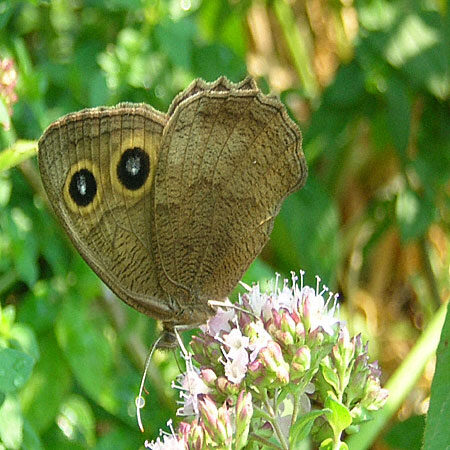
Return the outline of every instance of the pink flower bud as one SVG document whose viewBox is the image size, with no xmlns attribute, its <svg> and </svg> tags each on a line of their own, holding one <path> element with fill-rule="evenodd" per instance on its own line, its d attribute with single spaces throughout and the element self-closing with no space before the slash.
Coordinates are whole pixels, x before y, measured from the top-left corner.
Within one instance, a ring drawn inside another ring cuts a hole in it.
<svg viewBox="0 0 450 450">
<path fill-rule="evenodd" d="M 283 346 L 288 347 L 294 344 L 294 338 L 292 334 L 290 332 L 286 331 L 278 331 L 276 334 L 276 340 L 280 342 Z"/>
<path fill-rule="evenodd" d="M 250 392 L 241 391 L 238 397 L 236 408 L 236 442 L 235 446 L 238 450 L 244 447 L 247 443 L 248 436 L 252 415 L 253 417 L 253 411 L 252 396 Z"/>
<path fill-rule="evenodd" d="M 301 341 L 304 342 L 305 334 L 305 328 L 302 322 L 297 322 L 299 323 L 296 323 L 295 333 L 298 338 L 301 338 Z"/>
<path fill-rule="evenodd" d="M 298 349 L 293 357 L 291 367 L 293 371 L 297 374 L 302 374 L 310 368 L 311 362 L 311 352 L 309 348 L 304 346 Z"/>
<path fill-rule="evenodd" d="M 179 423 L 178 428 L 179 433 L 183 436 L 183 437 L 187 442 L 187 440 L 192 428 L 192 424 L 185 422 L 184 423 L 183 421 Z"/>
<path fill-rule="evenodd" d="M 272 312 L 273 322 L 276 328 L 281 328 L 281 316 L 279 312 L 274 309 L 272 309 Z"/>
<path fill-rule="evenodd" d="M 260 360 L 256 360 L 250 363 L 249 362 L 248 368 L 249 372 L 255 373 L 260 372 L 263 370 L 263 365 Z"/>
<path fill-rule="evenodd" d="M 284 311 L 281 318 L 281 328 L 284 332 L 288 332 L 289 333 L 293 336 L 295 335 L 296 325 L 296 324 L 291 315 L 288 311 Z"/>
<path fill-rule="evenodd" d="M 227 445 L 230 445 L 233 438 L 233 430 L 231 420 L 231 411 L 227 407 L 225 402 L 224 405 L 218 409 L 218 417 L 217 426 L 218 436 L 221 442 Z"/>
<path fill-rule="evenodd" d="M 289 380 L 289 366 L 284 360 L 281 348 L 279 344 L 273 341 L 269 341 L 267 347 L 261 350 L 258 357 L 266 368 L 270 371 L 276 374 L 276 378 L 283 384 L 287 383 Z"/>
<path fill-rule="evenodd" d="M 189 440 L 185 440 L 189 443 L 189 449 L 196 450 L 201 450 L 204 448 L 203 445 L 205 437 L 204 434 L 204 430 L 198 423 L 194 423 L 192 427 L 191 428 L 190 433 Z"/>
<path fill-rule="evenodd" d="M 212 387 L 217 379 L 217 376 L 213 370 L 209 368 L 205 368 L 207 369 L 201 369 L 200 372 L 200 376 L 205 383 L 208 387 Z"/>
<path fill-rule="evenodd" d="M 218 417 L 218 411 L 216 405 L 211 398 L 207 395 L 199 395 L 199 399 L 198 406 L 199 410 L 203 423 L 204 429 L 211 437 L 215 436 L 216 432 Z"/>
<path fill-rule="evenodd" d="M 257 359 L 249 364 L 247 373 L 250 381 L 254 384 L 258 386 L 262 384 L 264 381 L 266 376 L 266 372 L 262 363 L 262 362 Z"/>
<path fill-rule="evenodd" d="M 216 386 L 219 392 L 224 393 L 228 392 L 227 391 L 227 387 L 230 383 L 226 377 L 224 376 L 220 376 L 217 378 L 216 385 Z"/>
</svg>

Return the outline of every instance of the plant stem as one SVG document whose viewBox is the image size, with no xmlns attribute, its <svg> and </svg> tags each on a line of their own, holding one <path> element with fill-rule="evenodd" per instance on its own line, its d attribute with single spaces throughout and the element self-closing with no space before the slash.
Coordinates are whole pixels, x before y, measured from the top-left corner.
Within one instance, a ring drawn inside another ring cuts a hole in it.
<svg viewBox="0 0 450 450">
<path fill-rule="evenodd" d="M 263 396 L 263 400 L 266 407 L 271 417 L 271 421 L 270 422 L 274 429 L 281 444 L 283 449 L 289 450 L 289 446 L 284 436 L 280 427 L 276 416 L 276 412 L 270 403 L 267 393 L 267 388 L 262 391 Z"/>
<path fill-rule="evenodd" d="M 303 381 L 303 383 L 298 386 L 296 390 L 295 395 L 293 395 L 294 399 L 293 404 L 293 411 L 291 421 L 291 426 L 296 422 L 298 415 L 300 407 L 300 402 L 302 395 L 305 391 L 306 387 L 313 377 L 316 372 L 316 370 L 312 371 L 309 372 L 311 372 L 309 376 Z"/>
<path fill-rule="evenodd" d="M 282 447 L 279 446 L 271 442 L 264 438 L 253 433 L 249 435 L 249 441 L 253 440 L 256 441 L 261 442 L 265 447 L 272 448 L 278 450 L 282 450 Z"/>
<path fill-rule="evenodd" d="M 17 140 L 11 147 L 1 151 L 0 154 L 0 172 L 11 168 L 17 165 L 23 161 L 32 157 L 37 154 L 37 141 L 25 140 Z"/>
<path fill-rule="evenodd" d="M 254 412 L 257 412 L 259 416 L 260 416 L 266 420 L 270 422 L 272 421 L 272 416 L 267 413 L 267 412 L 262 409 L 257 407 L 258 406 L 253 406 Z"/>
</svg>

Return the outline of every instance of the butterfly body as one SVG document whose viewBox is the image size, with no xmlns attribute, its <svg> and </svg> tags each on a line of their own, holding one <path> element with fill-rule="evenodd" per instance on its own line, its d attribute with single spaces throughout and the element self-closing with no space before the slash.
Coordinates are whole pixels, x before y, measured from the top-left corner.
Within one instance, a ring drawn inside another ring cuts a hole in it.
<svg viewBox="0 0 450 450">
<path fill-rule="evenodd" d="M 227 296 L 266 243 L 284 198 L 304 184 L 307 172 L 299 131 L 277 98 L 263 95 L 250 77 L 235 85 L 222 76 L 212 84 L 197 80 L 175 98 L 166 115 L 145 104 L 122 103 L 116 106 L 89 109 L 65 116 L 48 127 L 39 142 L 39 165 L 44 186 L 54 210 L 77 249 L 102 280 L 124 301 L 137 310 L 162 321 L 168 330 L 178 325 L 195 327 L 214 313 L 207 300 L 222 300 Z"/>
</svg>

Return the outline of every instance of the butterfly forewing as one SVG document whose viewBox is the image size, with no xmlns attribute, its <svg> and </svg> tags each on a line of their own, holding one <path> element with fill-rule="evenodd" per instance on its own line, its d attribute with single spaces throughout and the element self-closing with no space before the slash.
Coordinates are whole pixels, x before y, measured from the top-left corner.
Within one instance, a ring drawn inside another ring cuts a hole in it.
<svg viewBox="0 0 450 450">
<path fill-rule="evenodd" d="M 223 299 L 234 287 L 268 240 L 274 219 L 285 197 L 303 184 L 306 178 L 306 167 L 301 149 L 301 139 L 298 129 L 288 117 L 282 105 L 278 100 L 263 95 L 250 84 L 238 85 L 222 80 L 213 84 L 197 82 L 192 95 L 179 98 L 164 132 L 155 180 L 154 199 L 154 237 L 156 241 L 158 264 L 164 268 L 161 284 L 174 298 L 183 298 L 183 303 L 179 306 L 194 314 L 206 306 L 206 299 Z"/>
</svg>

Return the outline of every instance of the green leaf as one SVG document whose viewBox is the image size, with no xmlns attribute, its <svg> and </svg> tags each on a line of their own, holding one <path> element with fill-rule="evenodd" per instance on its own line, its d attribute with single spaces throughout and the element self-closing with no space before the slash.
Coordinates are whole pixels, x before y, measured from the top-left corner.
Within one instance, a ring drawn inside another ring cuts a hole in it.
<svg viewBox="0 0 450 450">
<path fill-rule="evenodd" d="M 212 42 L 219 41 L 232 49 L 237 54 L 244 59 L 248 40 L 245 32 L 247 16 L 247 11 L 250 4 L 246 2 L 232 5 L 229 1 L 220 0 L 212 2 L 202 2 L 198 16 L 196 21 L 200 29 L 199 32 L 207 41 Z"/>
<path fill-rule="evenodd" d="M 374 0 L 370 2 L 358 2 L 358 17 L 360 25 L 369 30 L 373 30 L 384 29 L 392 26 L 393 22 L 398 15 L 399 11 L 399 8 L 388 0 Z"/>
<path fill-rule="evenodd" d="M 364 72 L 355 61 L 354 61 L 347 65 L 343 65 L 339 68 L 333 83 L 325 90 L 322 100 L 324 104 L 330 105 L 336 108 L 342 108 L 353 107 L 360 103 L 365 98 L 365 85 Z"/>
<path fill-rule="evenodd" d="M 54 421 L 61 407 L 61 403 L 68 392 L 72 384 L 72 377 L 66 361 L 56 342 L 53 332 L 51 332 L 41 338 L 41 347 L 46 350 L 43 351 L 40 359 L 34 368 L 33 373 L 29 381 L 21 393 L 22 407 L 33 429 L 40 433 L 47 430 Z M 45 414 L 41 413 L 45 410 Z"/>
<path fill-rule="evenodd" d="M 310 433 L 312 427 L 316 418 L 326 413 L 331 413 L 331 410 L 324 409 L 312 411 L 298 418 L 290 430 L 289 439 L 290 444 L 291 448 L 296 448 L 296 446 L 300 444 Z"/>
<path fill-rule="evenodd" d="M 446 448 L 448 444 L 448 433 L 443 430 L 450 430 L 450 391 L 449 387 L 450 361 L 449 340 L 450 342 L 450 309 L 447 304 L 447 312 L 445 322 L 441 334 L 440 342 L 437 351 L 437 358 L 436 369 L 431 388 L 431 396 L 429 409 L 426 422 L 423 448 L 427 450 L 437 450 Z"/>
<path fill-rule="evenodd" d="M 107 87 L 105 74 L 97 72 L 95 72 L 91 78 L 88 86 L 89 94 L 89 106 L 94 107 L 100 105 L 106 104 L 108 101 L 109 92 Z"/>
<path fill-rule="evenodd" d="M 330 425 L 333 429 L 336 436 L 339 434 L 352 423 L 352 418 L 348 408 L 336 399 L 334 398 L 332 394 L 329 394 L 325 401 L 325 407 L 332 411 L 330 412 L 326 412 L 325 414 Z"/>
<path fill-rule="evenodd" d="M 329 438 L 324 441 L 321 444 L 319 448 L 322 450 L 347 450 L 348 448 L 347 444 L 343 442 L 340 442 L 338 447 L 335 447 L 332 438 Z"/>
<path fill-rule="evenodd" d="M 2 208 L 6 206 L 9 202 L 11 197 L 12 187 L 12 182 L 7 172 L 3 172 L 2 174 L 0 171 L 0 208 Z"/>
<path fill-rule="evenodd" d="M 5 101 L 1 96 L 0 98 L 0 126 L 2 126 L 5 130 L 9 130 L 10 128 L 11 123 L 9 114 L 8 109 L 5 103 Z"/>
<path fill-rule="evenodd" d="M 141 0 L 101 0 L 102 8 L 106 8 L 115 11 L 132 11 L 142 7 L 142 3 Z"/>
<path fill-rule="evenodd" d="M 191 69 L 192 53 L 192 42 L 196 32 L 196 27 L 194 22 L 190 18 L 186 18 L 176 22 L 167 20 L 159 24 L 158 25 L 155 30 L 155 35 L 163 52 L 170 60 L 173 65 L 177 67 L 180 67 L 188 71 Z"/>
<path fill-rule="evenodd" d="M 235 81 L 242 79 L 246 73 L 246 68 L 242 60 L 235 55 L 228 47 L 216 43 L 201 47 L 193 48 L 193 58 L 194 70 L 199 76 L 207 81 L 211 81 L 224 74 L 232 80 Z"/>
<path fill-rule="evenodd" d="M 55 291 L 52 281 L 42 280 L 38 280 L 33 287 L 24 297 L 20 308 L 18 312 L 18 321 L 25 323 L 32 327 L 37 334 L 44 333 L 53 328 L 58 308 L 57 300 L 61 294 Z"/>
<path fill-rule="evenodd" d="M 37 153 L 37 145 L 36 141 L 17 140 L 13 146 L 0 152 L 0 172 L 11 168 L 19 164 L 25 160 L 33 156 Z"/>
<path fill-rule="evenodd" d="M 17 323 L 11 328 L 10 337 L 11 341 L 12 339 L 11 345 L 16 347 L 31 356 L 34 360 L 38 360 L 40 355 L 39 351 L 39 347 L 34 331 L 29 327 L 23 324 Z"/>
<path fill-rule="evenodd" d="M 14 305 L 9 305 L 2 307 L 0 304 L 0 329 L 2 334 L 9 339 L 11 330 L 12 326 L 13 327 L 16 316 L 16 310 Z"/>
<path fill-rule="evenodd" d="M 39 436 L 28 421 L 29 420 L 24 420 L 23 427 L 23 435 L 22 450 L 43 450 L 44 448 L 39 437 Z"/>
<path fill-rule="evenodd" d="M 7 24 L 11 16 L 18 6 L 17 4 L 10 2 L 4 2 L 2 5 L 2 12 L 0 15 L 0 30 L 4 28 Z"/>
<path fill-rule="evenodd" d="M 412 190 L 406 189 L 398 195 L 396 203 L 396 215 L 403 242 L 407 242 L 413 239 L 416 239 L 424 235 L 435 217 L 435 207 L 431 201 L 425 196 L 420 197 Z"/>
<path fill-rule="evenodd" d="M 0 439 L 6 448 L 13 450 L 21 448 L 23 437 L 23 418 L 21 413 L 19 400 L 15 397 L 8 395 L 0 408 Z M 2 367 L 1 362 L 0 363 L 0 367 Z"/>
<path fill-rule="evenodd" d="M 334 388 L 335 393 L 336 393 L 340 391 L 340 384 L 339 379 L 337 375 L 330 367 L 326 365 L 323 361 L 320 365 L 320 369 L 323 376 L 325 380 L 330 386 Z"/>
<path fill-rule="evenodd" d="M 401 69 L 414 83 L 425 87 L 434 95 L 442 100 L 448 97 L 450 88 L 447 63 L 448 42 L 443 39 L 442 35 L 448 26 L 437 11 L 428 11 L 420 10 L 416 5 L 416 11 L 410 9 L 405 11 L 399 24 L 391 29 L 391 33 L 384 49 L 385 58 L 394 66 Z"/>
<path fill-rule="evenodd" d="M 9 348 L 4 348 L 0 350 L 0 391 L 6 393 L 13 392 L 21 388 L 26 383 L 30 376 L 34 363 L 33 358 L 21 351 Z"/>
<path fill-rule="evenodd" d="M 388 127 L 395 146 L 404 159 L 406 156 L 406 152 L 409 141 L 411 118 L 411 106 L 406 83 L 393 75 L 391 75 L 387 81 L 387 87 L 386 96 L 388 109 L 387 113 L 388 117 Z"/>
<path fill-rule="evenodd" d="M 31 289 L 39 277 L 37 260 L 38 258 L 38 247 L 37 236 L 31 233 L 26 232 L 23 239 L 19 239 L 13 242 L 12 246 L 13 258 L 16 270 L 21 280 L 23 280 Z"/>
<path fill-rule="evenodd" d="M 95 442 L 95 419 L 91 407 L 86 399 L 78 395 L 72 395 L 61 405 L 61 412 L 57 421 L 63 421 L 65 428 L 65 433 L 76 437 L 76 440 L 84 444 L 89 448 L 91 448 Z"/>
<path fill-rule="evenodd" d="M 88 302 L 84 299 L 69 295 L 64 299 L 64 303 L 56 324 L 56 334 L 58 342 L 64 353 L 79 383 L 88 394 L 103 407 L 114 414 L 119 406 L 112 392 L 115 379 L 113 375 L 113 356 L 114 350 L 109 344 L 102 332 L 101 325 L 90 317 L 87 306 Z"/>
<path fill-rule="evenodd" d="M 333 285 L 336 274 L 336 269 L 340 256 L 339 214 L 335 202 L 321 184 L 318 179 L 313 176 L 309 176 L 306 186 L 299 192 L 290 196 L 285 200 L 280 213 L 275 222 L 274 229 L 271 236 L 270 247 L 277 257 L 277 261 L 282 262 L 282 267 L 275 267 L 287 275 L 292 270 L 304 269 L 311 278 L 316 274 L 327 280 L 327 285 Z"/>
<path fill-rule="evenodd" d="M 394 425 L 387 433 L 384 437 L 384 441 L 388 444 L 390 448 L 394 448 L 397 450 L 420 450 L 422 447 L 422 441 L 425 424 L 425 415 L 421 415 L 419 416 L 412 416 L 405 420 L 394 424 Z"/>
<path fill-rule="evenodd" d="M 143 439 L 141 434 L 133 433 L 128 429 L 124 427 L 120 427 L 104 435 L 98 440 L 94 450 L 109 450 L 114 448 L 119 449 L 136 449 L 141 447 Z"/>
</svg>

